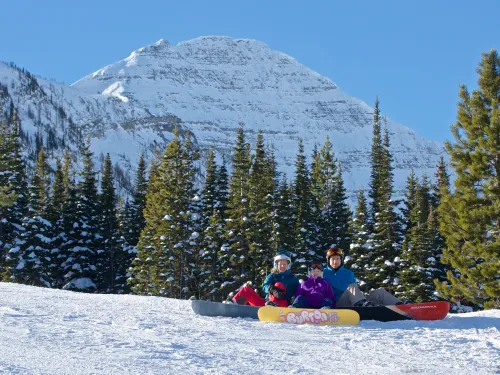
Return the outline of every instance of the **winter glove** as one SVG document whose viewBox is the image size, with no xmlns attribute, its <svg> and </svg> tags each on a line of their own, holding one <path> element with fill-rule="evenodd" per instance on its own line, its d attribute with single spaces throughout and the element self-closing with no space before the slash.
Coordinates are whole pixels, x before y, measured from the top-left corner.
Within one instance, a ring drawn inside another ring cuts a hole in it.
<svg viewBox="0 0 500 375">
<path fill-rule="evenodd" d="M 273 295 L 275 298 L 283 300 L 286 299 L 286 293 L 273 285 L 272 284 L 269 288 L 269 294 Z"/>
</svg>

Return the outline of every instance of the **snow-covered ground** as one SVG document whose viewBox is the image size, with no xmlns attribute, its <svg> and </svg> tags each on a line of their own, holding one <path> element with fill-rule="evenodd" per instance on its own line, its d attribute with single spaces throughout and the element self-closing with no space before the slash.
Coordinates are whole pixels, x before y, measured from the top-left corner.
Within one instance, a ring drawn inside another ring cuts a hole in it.
<svg viewBox="0 0 500 375">
<path fill-rule="evenodd" d="M 457 374 L 500 373 L 500 310 L 449 316 L 444 321 L 428 322 L 405 321 L 387 323 L 364 321 L 355 327 L 299 326 L 240 319 L 202 317 L 193 314 L 189 302 L 155 297 L 80 294 L 71 292 L 0 283 L 0 373 L 17 374 L 274 374 L 282 373 L 301 374 Z"/>
</svg>

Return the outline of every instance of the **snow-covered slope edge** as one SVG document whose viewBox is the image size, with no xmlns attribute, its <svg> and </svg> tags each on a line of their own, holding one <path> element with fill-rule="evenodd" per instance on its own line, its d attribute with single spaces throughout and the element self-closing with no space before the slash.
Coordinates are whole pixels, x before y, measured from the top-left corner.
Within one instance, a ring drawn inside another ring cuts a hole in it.
<svg viewBox="0 0 500 375">
<path fill-rule="evenodd" d="M 0 372 L 16 374 L 133 374 L 179 373 L 208 374 L 258 374 L 293 373 L 395 374 L 406 373 L 435 374 L 494 373 L 500 371 L 500 311 L 496 310 L 448 316 L 445 320 L 433 322 L 404 321 L 388 323 L 370 321 L 361 323 L 356 327 L 299 326 L 239 319 L 202 317 L 194 315 L 188 301 L 161 298 L 117 295 L 87 294 L 0 283 L 0 318 L 2 322 L 0 333 L 0 346 L 5 348 L 0 359 Z"/>
</svg>

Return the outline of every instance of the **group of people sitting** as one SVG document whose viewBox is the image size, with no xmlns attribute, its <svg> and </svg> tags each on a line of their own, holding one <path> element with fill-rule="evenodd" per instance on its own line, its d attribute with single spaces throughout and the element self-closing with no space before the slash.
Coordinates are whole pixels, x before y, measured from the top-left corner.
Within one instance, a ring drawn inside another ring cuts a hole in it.
<svg viewBox="0 0 500 375">
<path fill-rule="evenodd" d="M 327 268 L 323 269 L 323 264 L 314 261 L 310 266 L 310 273 L 306 281 L 300 282 L 291 271 L 292 262 L 290 253 L 285 250 L 280 250 L 273 259 L 274 268 L 264 281 L 263 288 L 266 298 L 262 298 L 257 292 L 247 285 L 243 286 L 228 302 L 242 305 L 261 306 L 268 305 L 282 307 L 309 308 L 320 308 L 325 309 L 347 307 L 369 307 L 381 305 L 395 305 L 413 302 L 409 301 L 402 302 L 384 289 L 380 288 L 365 296 L 358 287 L 354 273 L 343 266 L 344 260 L 343 251 L 338 248 L 330 248 L 326 253 Z"/>
</svg>

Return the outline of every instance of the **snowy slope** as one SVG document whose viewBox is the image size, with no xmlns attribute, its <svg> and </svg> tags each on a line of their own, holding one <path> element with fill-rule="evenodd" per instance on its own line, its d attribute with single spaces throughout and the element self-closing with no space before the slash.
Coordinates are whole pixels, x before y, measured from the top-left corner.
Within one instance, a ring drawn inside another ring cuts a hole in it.
<svg viewBox="0 0 500 375">
<path fill-rule="evenodd" d="M 0 346 L 3 350 L 0 359 L 0 373 L 23 374 L 271 374 L 281 373 L 310 374 L 399 374 L 403 373 L 442 374 L 500 373 L 500 310 L 449 316 L 444 321 L 430 322 L 405 321 L 388 323 L 369 321 L 361 322 L 358 327 L 299 326 L 240 319 L 202 317 L 194 315 L 188 301 L 151 297 L 83 294 L 11 284 L 0 283 Z"/>
<path fill-rule="evenodd" d="M 205 150 L 212 145 L 223 154 L 229 154 L 234 143 L 238 124 L 243 122 L 250 143 L 254 146 L 258 129 L 263 130 L 266 141 L 274 145 L 280 169 L 292 179 L 299 138 L 303 138 L 306 153 L 309 158 L 315 144 L 322 145 L 328 135 L 342 164 L 346 187 L 351 194 L 357 189 L 367 188 L 369 177 L 369 157 L 372 135 L 373 108 L 358 99 L 346 94 L 331 80 L 309 69 L 291 57 L 255 40 L 210 36 L 186 41 L 174 46 L 163 40 L 133 52 L 127 58 L 105 67 L 75 82 L 71 87 L 40 79 L 41 91 L 63 108 L 85 137 L 90 135 L 94 152 L 98 155 L 110 152 L 113 161 L 118 162 L 128 174 L 136 165 L 140 153 L 146 151 L 149 157 L 155 144 L 161 146 L 172 137 L 171 132 L 175 126 L 192 132 L 197 143 Z M 410 169 L 414 169 L 417 175 L 426 174 L 433 177 L 439 157 L 446 154 L 441 143 L 422 138 L 412 130 L 388 119 L 394 163 L 395 190 L 402 190 Z M 46 106 L 40 96 L 26 93 L 19 74 L 7 66 L 0 64 L 0 83 L 8 87 L 14 103 L 19 103 L 24 121 L 31 123 L 37 122 L 28 115 L 28 107 L 42 105 L 42 122 L 53 123 L 57 121 L 57 112 Z M 64 132 L 68 125 L 62 118 L 53 127 L 59 134 Z M 31 125 L 34 132 L 41 125 Z M 381 108 L 383 113 L 384 107 L 382 97 Z"/>
</svg>

